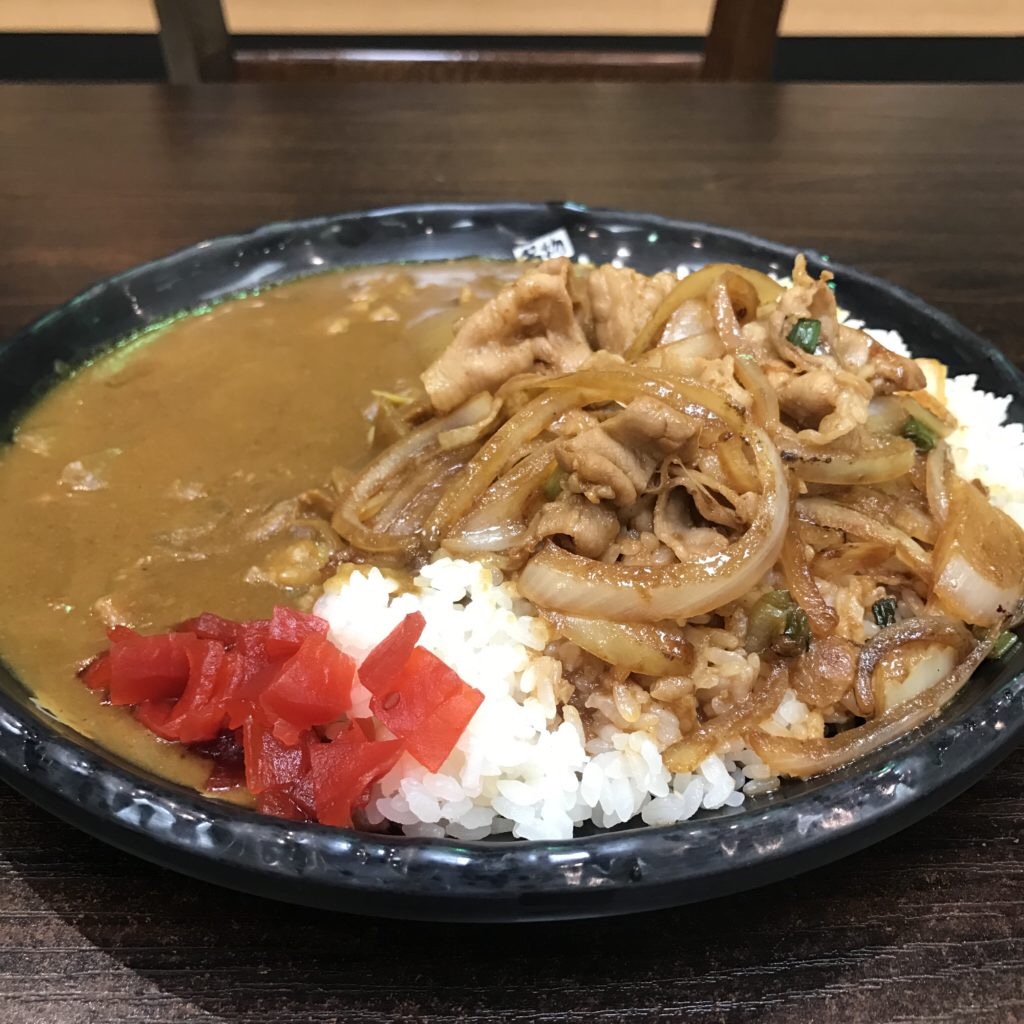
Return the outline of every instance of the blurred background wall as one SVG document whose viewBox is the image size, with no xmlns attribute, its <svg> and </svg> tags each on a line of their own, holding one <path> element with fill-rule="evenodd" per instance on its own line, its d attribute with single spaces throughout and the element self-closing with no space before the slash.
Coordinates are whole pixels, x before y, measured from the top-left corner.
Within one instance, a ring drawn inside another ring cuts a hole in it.
<svg viewBox="0 0 1024 1024">
<path fill-rule="evenodd" d="M 361 0 L 225 0 L 224 6 L 231 28 L 238 33 L 309 34 L 509 34 L 513 35 L 582 34 L 699 36 L 706 32 L 713 0 L 601 0 L 556 4 L 546 0 L 517 0 L 513 3 L 475 0 L 386 0 L 371 4 Z M 800 36 L 975 36 L 1024 35 L 1024 0 L 787 0 L 780 34 Z M 150 0 L 0 0 L 0 31 L 47 32 L 154 32 L 157 23 Z"/>
<path fill-rule="evenodd" d="M 223 0 L 229 29 L 242 46 L 271 46 L 297 40 L 314 45 L 428 47 L 436 45 L 550 47 L 555 40 L 585 49 L 616 47 L 639 51 L 670 47 L 700 47 L 709 24 L 713 0 L 593 0 L 556 4 L 548 0 L 379 0 Z M 1024 0 L 787 0 L 780 25 L 774 77 L 786 80 L 1024 80 Z M 160 80 L 165 73 L 156 39 L 157 21 L 151 0 L 0 0 L 0 79 L 25 79 Z"/>
</svg>

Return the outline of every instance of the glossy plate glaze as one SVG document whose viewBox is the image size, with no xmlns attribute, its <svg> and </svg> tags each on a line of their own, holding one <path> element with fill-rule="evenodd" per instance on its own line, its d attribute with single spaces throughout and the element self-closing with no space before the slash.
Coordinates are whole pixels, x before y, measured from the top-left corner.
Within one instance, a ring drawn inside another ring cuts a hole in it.
<svg viewBox="0 0 1024 1024">
<path fill-rule="evenodd" d="M 507 921 L 611 915 L 692 902 L 769 883 L 843 856 L 902 829 L 964 790 L 1024 737 L 1024 654 L 1020 648 L 1006 661 L 985 664 L 941 717 L 857 764 L 821 780 L 784 786 L 781 792 L 669 828 L 626 828 L 558 842 L 485 841 L 472 843 L 373 836 L 317 826 L 297 826 L 222 804 L 141 773 L 39 711 L 18 679 L 0 671 L 0 777 L 51 812 L 114 845 L 187 874 L 256 894 L 313 906 L 377 915 L 424 919 Z M 8 423 L 67 368 L 146 326 L 226 297 L 336 266 L 477 256 L 507 258 L 525 242 L 563 228 L 576 255 L 596 263 L 617 260 L 647 272 L 724 260 L 786 273 L 797 250 L 718 228 L 639 214 L 590 210 L 572 204 L 408 207 L 268 226 L 248 234 L 209 241 L 102 282 L 36 322 L 0 349 L 0 410 Z M 814 272 L 826 265 L 835 272 L 843 306 L 870 324 L 899 330 L 914 352 L 943 359 L 954 373 L 974 372 L 985 389 L 1014 396 L 1011 417 L 1024 420 L 1024 378 L 1003 355 L 953 320 L 892 285 L 808 252 Z"/>
</svg>

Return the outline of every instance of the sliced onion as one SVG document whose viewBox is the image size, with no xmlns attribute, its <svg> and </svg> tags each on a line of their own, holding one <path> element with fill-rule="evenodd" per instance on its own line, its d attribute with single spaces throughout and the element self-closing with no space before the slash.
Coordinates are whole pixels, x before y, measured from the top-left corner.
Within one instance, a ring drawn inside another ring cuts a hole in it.
<svg viewBox="0 0 1024 1024">
<path fill-rule="evenodd" d="M 859 652 L 859 647 L 850 641 L 835 635 L 813 640 L 807 652 L 800 656 L 793 666 L 790 685 L 798 698 L 812 708 L 824 708 L 842 701 L 854 683 Z"/>
<path fill-rule="evenodd" d="M 758 478 L 746 455 L 741 438 L 734 433 L 722 438 L 713 446 L 713 450 L 718 459 L 722 472 L 733 490 L 741 494 L 756 491 L 759 486 Z"/>
<path fill-rule="evenodd" d="M 973 564 L 960 554 L 954 553 L 941 566 L 934 587 L 934 593 L 948 610 L 961 616 L 965 621 L 978 625 L 996 625 L 1015 610 L 1023 595 L 1020 581 L 1002 587 L 985 575 Z"/>
<path fill-rule="evenodd" d="M 949 507 L 948 468 L 948 448 L 944 442 L 939 441 L 927 456 L 926 465 L 926 496 L 930 513 L 937 524 L 941 527 L 947 516 Z"/>
<path fill-rule="evenodd" d="M 968 649 L 974 641 L 962 623 L 947 617 L 930 616 L 905 620 L 882 630 L 861 649 L 854 689 L 861 714 L 869 715 L 874 712 L 876 703 L 873 684 L 873 677 L 875 669 L 881 659 L 906 644 L 923 640 L 929 640 Z"/>
<path fill-rule="evenodd" d="M 772 443 L 760 428 L 752 428 L 746 435 L 763 488 L 759 507 L 747 532 L 721 553 L 703 555 L 677 564 L 662 566 L 633 566 L 599 563 L 569 553 L 548 542 L 523 568 L 519 581 L 520 592 L 542 609 L 625 622 L 678 621 L 711 611 L 747 593 L 776 562 L 785 537 L 789 496 L 785 473 Z"/>
<path fill-rule="evenodd" d="M 991 649 L 991 641 L 978 643 L 950 675 L 918 696 L 894 706 L 875 719 L 829 738 L 802 741 L 784 737 L 769 736 L 756 729 L 746 733 L 746 741 L 775 773 L 802 778 L 810 778 L 839 768 L 898 738 L 921 724 L 936 713 L 954 697 Z"/>
<path fill-rule="evenodd" d="M 948 646 L 926 645 L 925 650 L 917 657 L 909 671 L 900 678 L 887 677 L 885 673 L 880 673 L 882 679 L 876 679 L 876 711 L 882 712 L 911 699 L 935 685 L 951 673 L 957 662 L 957 651 Z"/>
<path fill-rule="evenodd" d="M 865 542 L 845 542 L 840 546 L 818 554 L 814 560 L 811 569 L 813 575 L 825 579 L 834 580 L 847 575 L 870 575 L 877 579 L 879 575 L 882 564 L 892 556 L 894 548 L 889 544 L 867 541 Z"/>
<path fill-rule="evenodd" d="M 392 534 L 407 534 L 417 532 L 436 502 L 440 492 L 454 474 L 461 471 L 471 455 L 471 449 L 465 448 L 437 452 L 433 458 L 425 459 L 409 477 L 393 491 L 388 493 L 386 503 L 367 518 L 369 522 L 368 528 L 376 532 Z"/>
<path fill-rule="evenodd" d="M 891 395 L 877 396 L 869 404 L 868 430 L 876 434 L 899 434 L 910 417 L 916 419 L 938 438 L 945 438 L 956 429 L 957 421 L 937 398 L 925 390 L 912 391 L 901 391 Z"/>
<path fill-rule="evenodd" d="M 957 420 L 937 398 L 923 390 L 898 392 L 894 395 L 904 408 L 906 416 L 913 417 L 923 424 L 931 433 L 940 438 L 947 438 L 958 426 Z"/>
<path fill-rule="evenodd" d="M 759 293 L 746 275 L 740 275 L 732 271 L 727 271 L 721 278 L 734 315 L 738 323 L 741 327 L 755 320 L 762 303 Z"/>
<path fill-rule="evenodd" d="M 736 378 L 753 399 L 751 415 L 755 421 L 773 436 L 779 424 L 780 414 L 779 403 L 777 395 L 757 361 L 751 355 L 741 354 L 735 359 L 734 370 Z"/>
<path fill-rule="evenodd" d="M 714 283 L 726 272 L 732 272 L 752 284 L 762 305 L 776 301 L 784 289 L 765 274 L 739 265 L 718 263 L 706 266 L 686 276 L 664 298 L 628 348 L 626 354 L 627 359 L 635 359 L 655 344 L 675 310 L 685 301 L 703 297 Z"/>
<path fill-rule="evenodd" d="M 557 465 L 552 450 L 552 444 L 548 443 L 526 456 L 487 491 L 476 508 L 460 521 L 443 541 L 444 547 L 453 553 L 464 554 L 504 551 L 517 547 L 525 541 L 528 530 L 528 505 L 555 470 Z"/>
<path fill-rule="evenodd" d="M 648 366 L 674 372 L 694 365 L 692 361 L 699 359 L 717 359 L 725 354 L 725 349 L 718 334 L 714 332 L 706 332 L 690 336 L 681 341 L 669 343 L 650 350 L 639 360 L 638 365 Z"/>
<path fill-rule="evenodd" d="M 644 675 L 658 677 L 689 674 L 693 667 L 693 648 L 675 628 L 658 625 L 632 625 L 547 612 L 545 617 L 563 637 L 579 647 L 615 667 Z"/>
<path fill-rule="evenodd" d="M 444 417 L 432 420 L 390 446 L 369 464 L 360 474 L 347 493 L 342 508 L 359 518 L 364 504 L 377 494 L 389 480 L 399 472 L 420 461 L 423 454 L 436 446 L 438 436 L 445 431 L 457 429 L 474 423 L 489 414 L 492 404 L 492 397 L 486 393 L 481 393 Z"/>
<path fill-rule="evenodd" d="M 502 408 L 502 400 L 486 394 L 491 403 L 489 410 L 474 422 L 461 426 L 453 426 L 440 432 L 438 436 L 438 443 L 442 449 L 452 449 L 462 447 L 477 441 L 487 434 L 497 418 Z"/>
<path fill-rule="evenodd" d="M 795 520 L 790 525 L 781 552 L 781 568 L 790 594 L 807 616 L 808 622 L 815 637 L 822 638 L 832 635 L 838 624 L 838 617 L 831 607 L 826 603 L 811 573 L 805 557 L 803 541 L 799 534 L 799 525 Z"/>
<path fill-rule="evenodd" d="M 725 353 L 714 331 L 713 323 L 706 303 L 701 299 L 692 299 L 682 302 L 673 313 L 662 334 L 659 347 L 665 347 L 700 336 L 713 336 L 717 341 L 719 354 Z"/>
<path fill-rule="evenodd" d="M 456 522 L 469 512 L 487 489 L 501 474 L 507 463 L 528 444 L 533 441 L 560 415 L 580 403 L 576 393 L 555 393 L 544 394 L 533 400 L 505 423 L 483 445 L 457 480 L 444 494 L 424 526 L 425 541 L 435 547 L 443 534 Z"/>
<path fill-rule="evenodd" d="M 927 358 L 918 358 L 914 361 L 922 372 L 926 381 L 925 390 L 939 401 L 945 404 L 946 398 L 946 382 L 948 374 L 948 367 L 938 360 Z"/>
<path fill-rule="evenodd" d="M 952 480 L 949 511 L 935 549 L 936 576 L 933 593 L 947 611 L 974 625 L 995 626 L 1014 613 L 1024 597 L 1024 533 L 1014 520 L 991 504 L 977 488 L 955 475 Z"/>
<path fill-rule="evenodd" d="M 907 413 L 902 403 L 895 396 L 889 395 L 875 396 L 870 402 L 868 408 L 868 418 L 865 425 L 868 431 L 876 435 L 890 436 L 899 434 L 907 419 Z"/>
<path fill-rule="evenodd" d="M 888 546 L 900 560 L 924 580 L 930 581 L 932 576 L 932 564 L 930 555 L 915 541 L 902 531 L 882 523 L 862 513 L 827 499 L 804 497 L 796 501 L 796 514 L 802 519 L 824 527 L 840 530 L 849 535 L 863 540 L 872 541 Z"/>
<path fill-rule="evenodd" d="M 705 722 L 695 731 L 667 749 L 663 754 L 664 764 L 671 773 L 691 772 L 707 757 L 736 734 L 758 724 L 774 712 L 783 698 L 789 680 L 788 669 L 781 664 L 774 664 L 768 677 L 762 684 L 757 684 L 747 697 L 722 714 Z"/>
<path fill-rule="evenodd" d="M 780 440 L 780 454 L 798 477 L 808 482 L 836 485 L 870 484 L 890 481 L 906 475 L 914 468 L 916 450 L 912 441 L 899 437 L 883 437 L 870 439 L 857 439 L 856 448 L 844 437 L 844 442 L 820 446 L 807 445 L 796 439 Z"/>
<path fill-rule="evenodd" d="M 454 556 L 470 558 L 475 555 L 508 551 L 519 547 L 526 541 L 527 529 L 523 524 L 511 521 L 486 525 L 463 532 L 456 533 L 444 539 L 441 543 L 445 551 Z"/>
<path fill-rule="evenodd" d="M 937 526 L 925 508 L 921 494 L 912 484 L 912 480 L 909 476 L 898 485 L 888 487 L 854 486 L 835 494 L 835 500 L 841 504 L 871 518 L 895 527 L 915 539 L 930 545 L 935 543 L 937 535 Z"/>
<path fill-rule="evenodd" d="M 742 351 L 744 342 L 739 320 L 733 305 L 733 299 L 729 289 L 727 275 L 723 275 L 708 291 L 708 301 L 717 332 L 728 352 L 735 353 Z"/>
<path fill-rule="evenodd" d="M 935 522 L 929 513 L 908 499 L 906 502 L 897 504 L 892 517 L 893 524 L 913 538 L 926 544 L 934 544 L 937 538 L 938 530 Z"/>
<path fill-rule="evenodd" d="M 471 425 L 489 414 L 493 400 L 489 394 L 481 393 L 447 415 L 433 420 L 392 444 L 364 469 L 346 492 L 332 521 L 332 526 L 347 541 L 368 552 L 407 552 L 416 548 L 417 538 L 374 530 L 366 526 L 364 521 L 369 509 L 378 510 L 387 504 L 389 484 L 391 491 L 400 484 L 410 467 L 419 466 L 438 449 L 438 437 L 442 432 Z"/>
<path fill-rule="evenodd" d="M 641 371 L 628 366 L 617 369 L 583 369 L 566 375 L 535 380 L 533 386 L 541 390 L 563 391 L 570 390 L 577 392 L 580 399 L 579 404 L 590 404 L 596 401 L 613 401 L 623 404 L 642 396 L 654 398 L 678 412 L 703 420 L 713 419 L 735 431 L 741 432 L 744 424 L 742 410 L 737 409 L 723 393 L 700 383 L 651 367 L 646 367 Z"/>
</svg>

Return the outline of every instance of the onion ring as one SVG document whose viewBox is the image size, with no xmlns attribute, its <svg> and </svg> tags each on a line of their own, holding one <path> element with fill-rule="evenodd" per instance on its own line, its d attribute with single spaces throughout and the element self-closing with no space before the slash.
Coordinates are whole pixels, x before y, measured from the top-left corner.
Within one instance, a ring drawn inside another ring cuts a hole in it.
<svg viewBox="0 0 1024 1024">
<path fill-rule="evenodd" d="M 883 629 L 861 649 L 854 688 L 858 706 L 862 714 L 870 715 L 874 712 L 876 703 L 873 686 L 874 670 L 882 658 L 907 643 L 923 640 L 933 640 L 944 643 L 956 643 L 961 646 L 968 646 L 974 642 L 971 635 L 962 623 L 947 617 L 935 616 L 909 619 Z"/>
<path fill-rule="evenodd" d="M 894 706 L 875 719 L 829 738 L 802 741 L 783 737 L 770 736 L 757 730 L 750 730 L 746 735 L 745 740 L 775 773 L 801 778 L 810 778 L 839 768 L 896 739 L 920 725 L 947 704 L 959 691 L 991 649 L 992 644 L 990 640 L 977 644 L 949 676 L 917 696 Z"/>
</svg>

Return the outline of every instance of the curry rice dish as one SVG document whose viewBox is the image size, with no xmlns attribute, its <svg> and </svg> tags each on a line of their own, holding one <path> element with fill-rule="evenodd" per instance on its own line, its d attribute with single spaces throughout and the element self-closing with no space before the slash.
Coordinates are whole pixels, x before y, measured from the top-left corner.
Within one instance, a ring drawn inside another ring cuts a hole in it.
<svg viewBox="0 0 1024 1024">
<path fill-rule="evenodd" d="M 426 836 L 568 838 L 580 825 L 669 824 L 838 767 L 916 727 L 946 704 L 984 658 L 1006 654 L 1024 599 L 1024 431 L 1005 422 L 1006 404 L 927 358 L 912 359 L 899 338 L 844 318 L 827 271 L 814 280 L 799 257 L 789 284 L 733 264 L 647 277 L 626 268 L 479 262 L 372 267 L 301 280 L 182 319 L 107 354 L 56 387 L 22 419 L 0 461 L 1 652 L 44 709 L 123 757 L 166 778 L 296 820 Z"/>
</svg>

